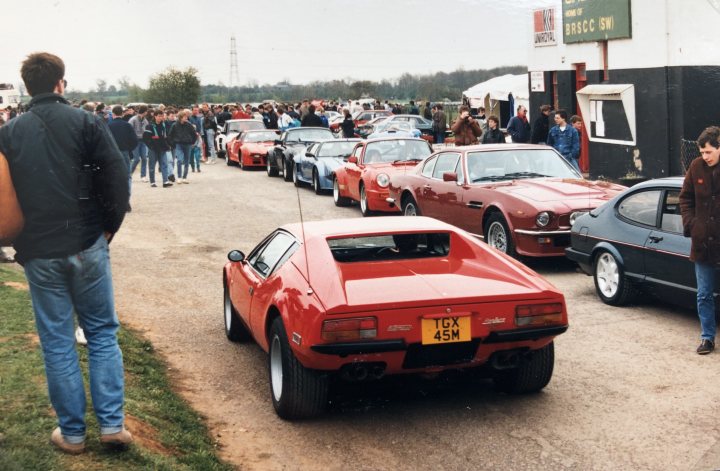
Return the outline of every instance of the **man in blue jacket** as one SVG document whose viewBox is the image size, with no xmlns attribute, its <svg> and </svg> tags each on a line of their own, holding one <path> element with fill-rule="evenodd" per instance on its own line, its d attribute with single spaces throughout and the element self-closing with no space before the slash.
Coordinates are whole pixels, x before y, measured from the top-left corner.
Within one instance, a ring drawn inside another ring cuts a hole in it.
<svg viewBox="0 0 720 471">
<path fill-rule="evenodd" d="M 51 434 L 51 443 L 66 453 L 76 454 L 84 452 L 86 429 L 86 398 L 83 378 L 75 345 L 74 315 L 84 330 L 88 345 L 92 405 L 100 428 L 100 442 L 113 445 L 129 445 L 133 437 L 124 427 L 124 378 L 122 354 L 117 341 L 118 319 L 115 310 L 108 244 L 121 225 L 128 206 L 127 164 L 114 141 L 105 122 L 101 118 L 71 106 L 63 97 L 66 87 L 64 62 L 58 57 L 48 53 L 33 53 L 22 63 L 21 74 L 28 93 L 32 96 L 28 111 L 0 128 L 0 151 L 6 156 L 25 221 L 24 229 L 15 241 L 16 259 L 24 268 L 29 285 L 36 325 L 43 353 L 49 394 L 59 425 Z"/>
<path fill-rule="evenodd" d="M 572 126 L 567 123 L 567 112 L 564 110 L 558 110 L 555 114 L 554 118 L 556 125 L 549 131 L 547 144 L 553 147 L 580 173 L 580 170 L 578 162 L 580 150 L 579 136 L 577 130 Z"/>
<path fill-rule="evenodd" d="M 520 104 L 517 109 L 517 114 L 510 119 L 508 123 L 507 130 L 508 133 L 511 137 L 513 143 L 527 143 L 530 141 L 531 133 L 531 128 L 527 116 L 527 109 Z"/>
</svg>

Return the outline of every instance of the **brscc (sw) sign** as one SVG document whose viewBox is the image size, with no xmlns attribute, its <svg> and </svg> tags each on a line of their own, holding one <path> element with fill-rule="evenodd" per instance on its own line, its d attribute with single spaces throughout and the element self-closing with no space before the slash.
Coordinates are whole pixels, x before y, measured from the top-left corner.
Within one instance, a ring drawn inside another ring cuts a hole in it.
<svg viewBox="0 0 720 471">
<path fill-rule="evenodd" d="M 630 0 L 563 0 L 562 6 L 563 14 L 563 39 L 565 44 L 598 41 L 631 37 L 631 29 Z"/>
</svg>

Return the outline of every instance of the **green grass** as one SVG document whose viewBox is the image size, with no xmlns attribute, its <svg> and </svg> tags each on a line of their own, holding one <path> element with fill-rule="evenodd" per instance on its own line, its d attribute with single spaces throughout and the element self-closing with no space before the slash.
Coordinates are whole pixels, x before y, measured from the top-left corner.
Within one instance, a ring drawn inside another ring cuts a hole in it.
<svg viewBox="0 0 720 471">
<path fill-rule="evenodd" d="M 42 469 L 47 470 L 149 470 L 229 470 L 234 468 L 220 461 L 202 419 L 188 405 L 172 391 L 166 373 L 166 366 L 154 355 L 152 345 L 127 329 L 120 329 L 119 340 L 123 352 L 126 376 L 126 424 L 136 437 L 136 443 L 126 451 L 109 450 L 98 444 L 99 432 L 92 410 L 92 404 L 88 403 L 86 452 L 78 456 L 69 456 L 55 450 L 49 443 L 49 434 L 57 424 L 49 401 L 40 348 L 37 339 L 28 291 L 6 285 L 6 282 L 26 284 L 22 272 L 0 266 L 0 467 L 5 471 Z M 80 361 L 87 382 L 87 356 L 85 348 L 80 348 Z"/>
</svg>

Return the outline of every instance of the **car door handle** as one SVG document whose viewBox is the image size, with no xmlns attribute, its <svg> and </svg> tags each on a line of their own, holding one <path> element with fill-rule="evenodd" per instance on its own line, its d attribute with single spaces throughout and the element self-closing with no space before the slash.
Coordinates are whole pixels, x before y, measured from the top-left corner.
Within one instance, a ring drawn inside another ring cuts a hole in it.
<svg viewBox="0 0 720 471">
<path fill-rule="evenodd" d="M 431 187 L 431 185 L 430 184 L 427 184 L 423 185 L 423 188 L 428 189 L 432 188 Z"/>
<path fill-rule="evenodd" d="M 467 203 L 466 206 L 473 209 L 482 209 L 484 203 L 475 201 L 471 201 Z"/>
<path fill-rule="evenodd" d="M 648 236 L 649 240 L 653 243 L 657 243 L 663 240 L 663 237 L 659 236 Z"/>
<path fill-rule="evenodd" d="M 254 291 L 254 289 L 251 285 L 251 287 L 249 287 L 249 294 L 252 295 L 253 295 Z"/>
</svg>

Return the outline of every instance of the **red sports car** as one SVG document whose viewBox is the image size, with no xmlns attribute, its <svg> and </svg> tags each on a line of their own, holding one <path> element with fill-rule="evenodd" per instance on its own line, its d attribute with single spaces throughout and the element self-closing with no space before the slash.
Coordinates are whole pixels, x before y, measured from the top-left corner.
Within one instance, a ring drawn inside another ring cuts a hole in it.
<svg viewBox="0 0 720 471">
<path fill-rule="evenodd" d="M 364 111 L 359 111 L 354 114 L 353 119 L 356 129 L 360 126 L 377 117 L 384 116 L 390 116 L 392 113 L 386 110 L 362 110 Z M 334 123 L 330 124 L 330 129 L 335 133 L 341 132 L 340 124 L 344 121 L 341 119 Z"/>
<path fill-rule="evenodd" d="M 266 158 L 268 150 L 273 148 L 275 140 L 280 136 L 275 130 L 254 130 L 252 131 L 246 131 L 229 141 L 227 145 L 229 152 L 226 161 L 227 165 L 239 165 L 243 170 L 249 167 L 265 167 L 266 163 Z"/>
<path fill-rule="evenodd" d="M 231 251 L 223 271 L 225 333 L 231 341 L 254 340 L 269 354 L 268 365 L 272 401 L 277 414 L 286 420 L 318 415 L 327 404 L 329 378 L 337 378 L 353 381 L 366 381 L 393 374 L 438 372 L 443 370 L 486 366 L 500 390 L 517 393 L 534 392 L 544 388 L 551 379 L 554 361 L 553 338 L 567 330 L 568 322 L 564 297 L 557 289 L 527 267 L 489 247 L 462 230 L 431 218 L 388 217 L 382 218 L 334 220 L 288 225 L 274 231 L 246 256 L 238 250 Z"/>
<path fill-rule="evenodd" d="M 347 206 L 354 200 L 359 202 L 363 216 L 371 215 L 374 211 L 393 212 L 399 212 L 399 208 L 395 205 L 387 202 L 390 177 L 395 174 L 403 174 L 432 153 L 432 148 L 427 142 L 419 138 L 401 137 L 392 137 L 367 140 L 358 144 L 344 166 L 336 169 L 333 181 L 333 197 L 336 206 Z"/>
<path fill-rule="evenodd" d="M 393 176 L 389 188 L 388 203 L 400 206 L 405 216 L 421 215 L 433 217 L 457 226 L 485 239 L 488 244 L 510 255 L 538 256 L 565 256 L 564 249 L 570 245 L 570 229 L 576 218 L 604 203 L 626 188 L 612 183 L 585 180 L 565 159 L 552 148 L 547 146 L 512 144 L 494 144 L 443 149 L 406 174 Z"/>
</svg>

